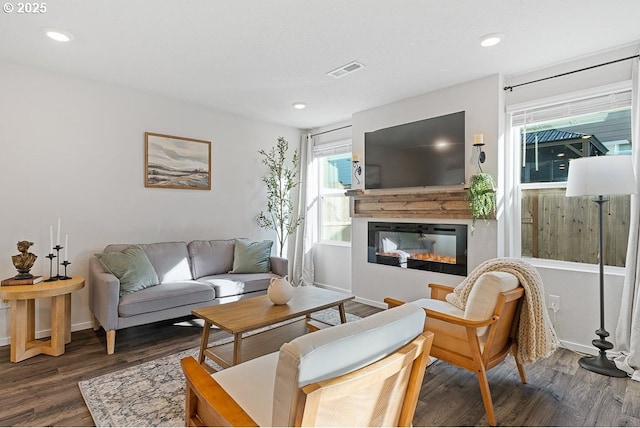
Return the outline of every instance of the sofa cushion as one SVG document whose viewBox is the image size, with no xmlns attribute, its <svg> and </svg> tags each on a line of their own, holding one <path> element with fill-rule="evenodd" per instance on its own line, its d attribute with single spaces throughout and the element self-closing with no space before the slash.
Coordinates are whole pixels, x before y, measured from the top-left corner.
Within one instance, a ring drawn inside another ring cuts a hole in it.
<svg viewBox="0 0 640 428">
<path fill-rule="evenodd" d="M 235 239 L 235 243 L 233 264 L 233 268 L 229 273 L 263 273 L 271 271 L 270 262 L 271 249 L 274 242 L 268 240 L 257 242 L 252 242 L 246 239 Z"/>
<path fill-rule="evenodd" d="M 165 283 L 130 294 L 124 296 L 120 299 L 118 310 L 120 317 L 126 317 L 146 313 L 160 311 L 167 309 L 201 302 L 205 304 L 216 297 L 214 289 L 206 284 L 191 280 L 192 281 Z"/>
<path fill-rule="evenodd" d="M 198 279 L 198 281 L 208 284 L 215 289 L 216 297 L 225 297 L 258 291 L 263 291 L 268 288 L 271 278 L 279 276 L 271 273 L 257 273 L 253 274 L 228 274 L 212 275 L 204 277 Z"/>
<path fill-rule="evenodd" d="M 133 245 L 118 251 L 95 254 L 105 270 L 118 278 L 120 283 L 120 288 L 119 295 L 121 296 L 135 292 L 158 284 L 159 280 L 155 271 L 149 259 L 143 250 L 138 246 Z"/>
<path fill-rule="evenodd" d="M 160 283 L 188 280 L 192 280 L 193 278 L 189 264 L 189 258 L 187 248 L 185 242 L 161 242 L 163 243 L 139 244 L 148 257 L 158 277 Z M 104 252 L 108 252 L 121 251 L 132 244 L 111 244 L 106 247 Z"/>
<path fill-rule="evenodd" d="M 191 241 L 187 246 L 188 251 L 191 263 L 191 271 L 194 279 L 200 278 L 206 276 L 227 273 L 233 269 L 234 251 L 234 239 L 226 240 L 199 240 Z"/>
<path fill-rule="evenodd" d="M 338 376 L 368 365 L 388 355 L 408 343 L 423 332 L 425 313 L 423 309 L 411 304 L 406 304 L 401 306 L 377 313 L 361 320 L 342 324 L 299 337 L 284 345 L 280 348 L 273 399 L 272 426 L 292 426 L 294 421 L 293 405 L 298 398 L 298 388 L 316 382 Z"/>
<path fill-rule="evenodd" d="M 160 283 L 183 281 L 194 279 L 191 273 L 189 261 L 189 256 L 185 242 L 160 242 L 162 243 L 142 244 L 139 246 L 144 250 L 155 269 L 159 279 Z"/>
</svg>

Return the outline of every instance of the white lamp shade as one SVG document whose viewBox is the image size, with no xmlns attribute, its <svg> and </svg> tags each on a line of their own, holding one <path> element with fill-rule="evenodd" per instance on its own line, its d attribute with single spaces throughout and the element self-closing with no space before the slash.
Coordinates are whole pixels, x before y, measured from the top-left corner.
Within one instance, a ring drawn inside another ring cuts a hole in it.
<svg viewBox="0 0 640 428">
<path fill-rule="evenodd" d="M 589 196 L 630 194 L 637 193 L 637 187 L 632 165 L 631 156 L 619 155 L 615 156 L 608 156 L 586 157 L 574 159 L 569 162 L 568 179 L 566 191 L 566 196 Z"/>
</svg>

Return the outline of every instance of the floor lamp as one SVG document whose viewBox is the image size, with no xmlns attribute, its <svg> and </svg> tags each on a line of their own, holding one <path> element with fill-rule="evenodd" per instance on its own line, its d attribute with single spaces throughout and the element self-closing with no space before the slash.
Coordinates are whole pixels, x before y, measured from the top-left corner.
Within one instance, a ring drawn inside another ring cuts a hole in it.
<svg viewBox="0 0 640 428">
<path fill-rule="evenodd" d="M 595 332 L 599 339 L 595 339 L 591 342 L 599 351 L 599 355 L 584 357 L 579 360 L 580 366 L 587 370 L 604 375 L 614 377 L 627 377 L 627 373 L 618 369 L 612 361 L 607 358 L 606 351 L 613 348 L 613 344 L 605 339 L 610 335 L 605 329 L 604 302 L 603 218 L 603 204 L 608 201 L 603 195 L 630 194 L 637 192 L 635 179 L 630 156 L 598 156 L 574 159 L 569 163 L 568 178 L 566 196 L 596 196 L 595 201 L 598 205 L 598 220 L 599 242 L 598 254 L 599 268 L 600 316 L 600 328 Z"/>
</svg>

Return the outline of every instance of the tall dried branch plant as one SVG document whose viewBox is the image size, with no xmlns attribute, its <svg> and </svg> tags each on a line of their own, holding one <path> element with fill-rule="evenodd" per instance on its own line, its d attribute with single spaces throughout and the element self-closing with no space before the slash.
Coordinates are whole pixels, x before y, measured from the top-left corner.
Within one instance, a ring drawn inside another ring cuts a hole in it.
<svg viewBox="0 0 640 428">
<path fill-rule="evenodd" d="M 293 154 L 290 165 L 287 165 L 286 156 L 288 149 L 288 142 L 282 137 L 278 137 L 276 145 L 268 151 L 260 150 L 259 154 L 263 156 L 261 162 L 268 167 L 268 174 L 262 178 L 267 190 L 267 211 L 261 211 L 256 220 L 259 226 L 268 230 L 275 230 L 279 246 L 279 255 L 282 256 L 285 243 L 289 235 L 292 235 L 303 220 L 303 215 L 294 215 L 292 196 L 292 190 L 301 183 L 297 180 L 300 158 L 296 149 Z"/>
</svg>

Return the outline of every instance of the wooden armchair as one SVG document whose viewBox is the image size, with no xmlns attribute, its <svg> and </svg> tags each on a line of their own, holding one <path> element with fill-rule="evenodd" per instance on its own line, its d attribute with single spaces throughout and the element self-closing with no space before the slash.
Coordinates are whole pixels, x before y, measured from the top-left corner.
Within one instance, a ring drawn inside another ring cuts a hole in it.
<svg viewBox="0 0 640 428">
<path fill-rule="evenodd" d="M 421 299 L 411 303 L 424 307 L 427 316 L 424 329 L 434 332 L 434 339 L 430 355 L 443 361 L 474 372 L 477 376 L 489 424 L 495 426 L 496 420 L 486 372 L 503 361 L 510 350 L 513 354 L 522 383 L 526 383 L 524 368 L 518 359 L 517 345 L 514 339 L 518 325 L 520 305 L 525 292 L 514 275 L 502 272 L 489 272 L 482 275 L 473 286 L 464 311 L 446 302 L 445 296 L 453 291 L 453 287 L 436 284 L 429 284 L 431 291 L 431 299 Z M 405 303 L 390 297 L 383 300 L 392 308 Z"/>
<path fill-rule="evenodd" d="M 211 375 L 191 357 L 181 360 L 187 383 L 185 424 L 189 426 L 411 426 L 434 334 L 423 331 L 425 314 L 422 309 L 413 305 L 405 305 L 399 308 L 381 312 L 361 320 L 324 329 L 298 338 L 282 346 L 281 351 L 239 364 Z"/>
</svg>

